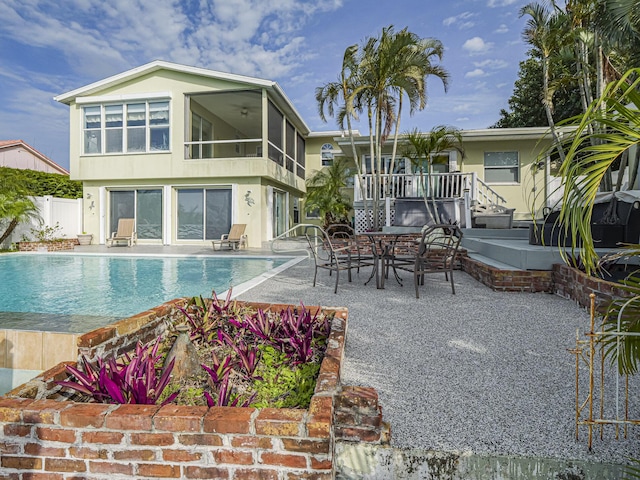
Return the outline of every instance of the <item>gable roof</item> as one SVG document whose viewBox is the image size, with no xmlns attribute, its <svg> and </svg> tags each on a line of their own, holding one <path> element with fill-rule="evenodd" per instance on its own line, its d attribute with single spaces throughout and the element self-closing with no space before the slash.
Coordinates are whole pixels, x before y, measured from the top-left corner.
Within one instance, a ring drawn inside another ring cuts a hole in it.
<svg viewBox="0 0 640 480">
<path fill-rule="evenodd" d="M 195 75 L 207 78 L 230 81 L 267 89 L 280 100 L 279 105 L 285 109 L 287 114 L 294 116 L 306 130 L 305 134 L 309 134 L 309 128 L 292 103 L 277 82 L 258 78 L 217 71 L 159 60 L 151 62 L 68 92 L 54 97 L 55 101 L 69 105 L 78 97 L 90 95 L 112 86 L 161 70 L 165 70 Z"/>
<path fill-rule="evenodd" d="M 22 140 L 0 140 L 0 152 L 9 150 L 17 147 L 25 149 L 27 151 L 58 173 L 64 175 L 69 175 L 69 171 L 64 168 Z"/>
</svg>

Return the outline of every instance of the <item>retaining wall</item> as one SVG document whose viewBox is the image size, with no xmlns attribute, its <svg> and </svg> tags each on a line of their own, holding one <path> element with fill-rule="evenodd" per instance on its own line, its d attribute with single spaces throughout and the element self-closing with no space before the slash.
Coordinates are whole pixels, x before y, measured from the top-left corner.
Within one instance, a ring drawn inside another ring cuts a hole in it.
<svg viewBox="0 0 640 480">
<path fill-rule="evenodd" d="M 220 407 L 113 405 L 75 402 L 67 399 L 55 382 L 68 378 L 64 362 L 0 398 L 0 427 L 4 436 L 0 442 L 0 468 L 7 479 L 125 478 L 158 478 L 320 480 L 334 478 L 334 446 L 336 440 L 389 444 L 389 428 L 383 421 L 375 390 L 356 387 L 340 387 L 340 376 L 347 321 L 347 309 L 322 309 L 327 313 L 335 313 L 327 348 L 321 367 L 314 395 L 308 409 L 267 409 Z M 79 339 L 80 352 L 90 358 L 127 351 L 139 340 L 146 341 L 154 338 L 178 313 L 183 299 L 179 299 L 83 336 Z M 250 304 L 263 309 L 280 310 L 288 305 Z M 336 405 L 341 413 L 338 428 L 333 418 Z"/>
<path fill-rule="evenodd" d="M 45 242 L 26 242 L 22 241 L 17 243 L 19 251 L 45 251 L 52 252 L 59 251 L 74 250 L 74 246 L 79 245 L 77 238 L 71 239 L 63 239 L 55 241 Z"/>
</svg>

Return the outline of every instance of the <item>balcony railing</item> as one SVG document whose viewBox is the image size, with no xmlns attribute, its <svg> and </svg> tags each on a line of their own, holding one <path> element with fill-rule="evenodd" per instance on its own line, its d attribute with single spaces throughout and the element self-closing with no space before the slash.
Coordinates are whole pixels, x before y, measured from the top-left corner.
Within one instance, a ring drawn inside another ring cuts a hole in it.
<svg viewBox="0 0 640 480">
<path fill-rule="evenodd" d="M 451 173 L 436 173 L 432 174 L 429 182 L 426 175 L 422 178 L 415 174 L 406 174 L 380 175 L 379 199 L 384 200 L 387 196 L 391 198 L 406 197 L 421 197 L 425 188 L 427 189 L 427 196 L 432 196 L 436 198 L 462 198 L 466 189 L 469 191 L 470 200 L 475 203 L 488 204 L 503 204 L 507 201 L 489 186 L 480 180 L 475 172 L 467 173 L 455 172 Z M 374 190 L 374 174 L 363 175 L 365 196 L 368 201 L 373 200 Z M 354 181 L 354 201 L 362 201 L 363 197 L 357 177 Z"/>
</svg>

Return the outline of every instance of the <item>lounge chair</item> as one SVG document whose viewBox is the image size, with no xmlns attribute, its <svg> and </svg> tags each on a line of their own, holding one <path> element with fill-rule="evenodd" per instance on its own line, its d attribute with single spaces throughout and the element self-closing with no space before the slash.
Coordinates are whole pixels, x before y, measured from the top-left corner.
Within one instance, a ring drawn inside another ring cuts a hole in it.
<svg viewBox="0 0 640 480">
<path fill-rule="evenodd" d="M 107 247 L 113 246 L 114 242 L 126 242 L 129 247 L 137 243 L 137 234 L 135 228 L 135 220 L 132 218 L 119 218 L 118 223 L 117 232 L 112 232 L 111 237 L 106 240 Z"/>
<path fill-rule="evenodd" d="M 223 234 L 220 240 L 213 240 L 212 245 L 214 250 L 220 250 L 223 248 L 229 248 L 236 251 L 238 248 L 247 246 L 247 235 L 245 234 L 246 224 L 233 224 L 228 234 Z"/>
</svg>

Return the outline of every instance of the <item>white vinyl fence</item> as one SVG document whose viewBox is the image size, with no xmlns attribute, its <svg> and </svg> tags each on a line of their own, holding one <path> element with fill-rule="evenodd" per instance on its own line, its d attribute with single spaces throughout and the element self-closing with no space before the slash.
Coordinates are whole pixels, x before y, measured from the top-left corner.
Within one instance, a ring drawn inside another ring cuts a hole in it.
<svg viewBox="0 0 640 480">
<path fill-rule="evenodd" d="M 83 199 L 70 199 L 58 198 L 51 196 L 44 196 L 42 197 L 32 197 L 37 207 L 41 223 L 38 218 L 34 219 L 29 223 L 23 223 L 18 225 L 12 234 L 0 247 L 7 248 L 13 243 L 23 240 L 23 235 L 28 239 L 35 239 L 30 229 L 40 229 L 46 227 L 55 227 L 57 223 L 60 228 L 56 232 L 56 237 L 73 238 L 83 230 L 82 213 Z"/>
</svg>

